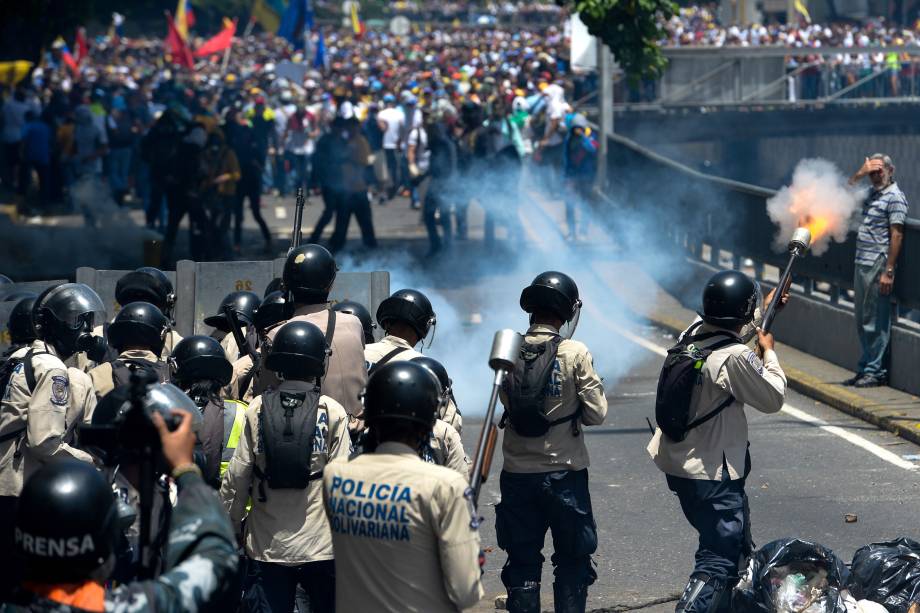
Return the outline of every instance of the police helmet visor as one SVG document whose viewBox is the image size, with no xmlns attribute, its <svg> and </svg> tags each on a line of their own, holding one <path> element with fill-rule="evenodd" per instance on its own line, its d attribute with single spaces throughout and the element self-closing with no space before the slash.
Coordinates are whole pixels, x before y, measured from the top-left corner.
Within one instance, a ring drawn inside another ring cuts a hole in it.
<svg viewBox="0 0 920 613">
<path fill-rule="evenodd" d="M 91 327 L 102 323 L 105 319 L 105 308 L 98 294 L 87 285 L 79 283 L 65 283 L 48 292 L 41 301 L 35 305 L 35 309 L 47 309 L 60 322 L 65 326 L 72 329 L 77 329 L 87 324 Z"/>
</svg>

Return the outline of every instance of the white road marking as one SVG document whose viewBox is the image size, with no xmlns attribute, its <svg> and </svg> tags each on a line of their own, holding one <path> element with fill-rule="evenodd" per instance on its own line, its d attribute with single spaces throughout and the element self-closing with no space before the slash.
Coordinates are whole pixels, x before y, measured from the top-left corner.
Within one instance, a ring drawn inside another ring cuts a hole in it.
<svg viewBox="0 0 920 613">
<path fill-rule="evenodd" d="M 827 422 L 800 409 L 785 403 L 780 412 L 812 425 L 870 453 L 882 460 L 905 470 L 916 471 L 920 466 L 911 462 L 856 434 Z M 667 356 L 667 349 L 636 334 L 607 318 L 599 308 L 590 303 L 585 308 L 606 327 L 617 334 L 659 356 L 663 357 Z M 536 243 L 546 247 L 546 242 L 544 237 L 534 230 L 525 216 L 520 217 L 525 230 Z M 544 214 L 548 214 L 544 208 Z"/>
<path fill-rule="evenodd" d="M 275 213 L 276 219 L 283 220 L 287 218 L 287 209 L 282 206 L 275 206 Z"/>
</svg>

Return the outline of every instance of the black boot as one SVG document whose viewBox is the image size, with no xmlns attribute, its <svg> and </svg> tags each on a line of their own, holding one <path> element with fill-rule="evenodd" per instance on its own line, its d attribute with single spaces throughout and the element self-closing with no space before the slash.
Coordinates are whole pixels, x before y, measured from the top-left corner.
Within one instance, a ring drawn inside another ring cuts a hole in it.
<svg viewBox="0 0 920 613">
<path fill-rule="evenodd" d="M 554 594 L 554 609 L 555 613 L 585 613 L 586 608 L 587 590 L 587 585 L 574 585 L 566 583 L 561 583 L 557 581 L 553 584 Z"/>
<path fill-rule="evenodd" d="M 509 613 L 540 613 L 540 583 L 528 582 L 524 587 L 517 587 L 508 589 L 507 609 Z"/>
</svg>

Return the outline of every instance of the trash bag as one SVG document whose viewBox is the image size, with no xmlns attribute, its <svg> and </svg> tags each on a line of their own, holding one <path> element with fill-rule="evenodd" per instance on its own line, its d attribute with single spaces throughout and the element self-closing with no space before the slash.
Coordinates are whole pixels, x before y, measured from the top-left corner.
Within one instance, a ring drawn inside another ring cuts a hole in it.
<svg viewBox="0 0 920 613">
<path fill-rule="evenodd" d="M 906 613 L 912 602 L 920 602 L 920 543 L 909 538 L 903 537 L 892 541 L 870 544 L 857 550 L 852 561 L 850 579 L 847 586 L 855 598 L 871 600 L 882 605 L 891 613 Z"/>
<path fill-rule="evenodd" d="M 734 613 L 846 613 L 846 607 L 840 593 L 846 584 L 848 573 L 846 566 L 832 551 L 819 544 L 793 538 L 784 538 L 767 544 L 753 554 L 748 575 L 735 589 L 732 596 L 732 606 Z"/>
</svg>

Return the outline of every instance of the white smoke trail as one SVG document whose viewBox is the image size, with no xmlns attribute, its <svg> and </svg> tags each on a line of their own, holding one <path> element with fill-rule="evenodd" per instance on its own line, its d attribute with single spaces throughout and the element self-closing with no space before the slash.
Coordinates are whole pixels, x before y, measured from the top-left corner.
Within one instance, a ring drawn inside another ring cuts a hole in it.
<svg viewBox="0 0 920 613">
<path fill-rule="evenodd" d="M 472 198 L 495 211 L 518 209 L 522 225 L 521 240 L 497 240 L 498 249 L 491 253 L 483 251 L 478 237 L 466 243 L 455 244 L 452 255 L 438 263 L 420 263 L 408 253 L 339 258 L 340 270 L 356 271 L 389 270 L 391 291 L 409 287 L 422 291 L 431 301 L 439 320 L 433 345 L 423 351 L 443 363 L 452 377 L 459 407 L 465 415 L 482 415 L 488 399 L 491 377 L 486 361 L 494 332 L 505 327 L 525 332 L 529 316 L 519 308 L 520 291 L 544 270 L 557 270 L 570 275 L 576 282 L 585 306 L 573 339 L 586 343 L 608 392 L 621 378 L 647 356 L 612 331 L 611 324 L 629 329 L 638 327 L 634 314 L 617 296 L 617 283 L 630 283 L 627 293 L 637 294 L 635 274 L 628 272 L 639 269 L 653 277 L 664 277 L 676 271 L 672 258 L 649 247 L 649 228 L 659 223 L 653 205 L 633 216 L 621 211 L 596 212 L 587 202 L 578 202 L 579 213 L 585 226 L 614 226 L 612 233 L 620 238 L 619 252 L 637 260 L 620 264 L 611 261 L 618 256 L 608 243 L 574 244 L 563 238 L 563 229 L 534 201 L 526 189 L 513 194 L 506 189 L 511 179 L 467 184 Z M 645 298 L 655 300 L 651 291 Z M 496 184 L 504 185 L 505 189 L 495 189 Z"/>
<path fill-rule="evenodd" d="M 843 174 L 832 162 L 818 158 L 800 160 L 795 169 L 791 185 L 784 187 L 766 203 L 769 217 L 780 227 L 775 242 L 776 250 L 785 250 L 789 238 L 797 227 L 808 227 L 812 233 L 812 253 L 819 257 L 828 249 L 831 240 L 840 243 L 845 241 L 849 230 L 850 220 L 854 213 L 860 209 L 864 195 L 864 191 L 851 188 Z"/>
</svg>

